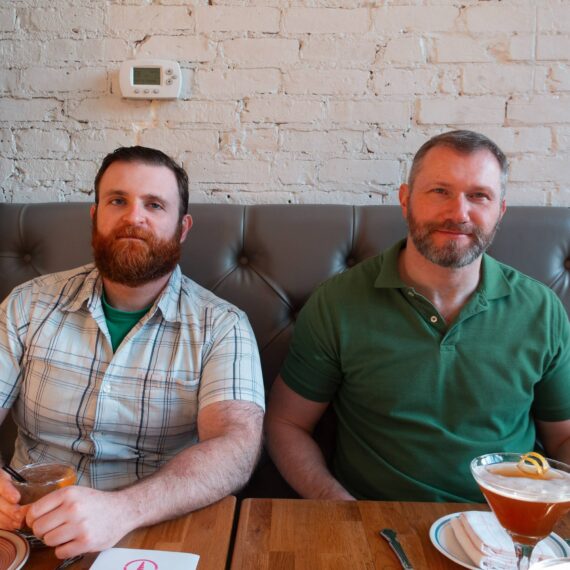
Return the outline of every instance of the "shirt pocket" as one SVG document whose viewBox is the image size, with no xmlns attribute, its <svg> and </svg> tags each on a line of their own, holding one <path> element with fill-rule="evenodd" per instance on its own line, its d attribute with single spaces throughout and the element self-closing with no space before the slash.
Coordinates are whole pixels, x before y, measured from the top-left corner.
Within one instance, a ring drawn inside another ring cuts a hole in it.
<svg viewBox="0 0 570 570">
<path fill-rule="evenodd" d="M 184 436 L 195 433 L 198 409 L 198 398 L 199 376 L 190 372 L 173 370 L 165 372 L 154 372 L 148 375 L 145 380 L 141 378 L 140 421 L 145 430 L 148 437 L 159 437 L 157 438 Z"/>
</svg>

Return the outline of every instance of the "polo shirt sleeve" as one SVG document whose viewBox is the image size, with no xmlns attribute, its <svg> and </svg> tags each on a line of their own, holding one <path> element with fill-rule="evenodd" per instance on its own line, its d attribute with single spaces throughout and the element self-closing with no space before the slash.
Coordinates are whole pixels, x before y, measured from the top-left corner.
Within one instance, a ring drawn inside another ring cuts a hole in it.
<svg viewBox="0 0 570 570">
<path fill-rule="evenodd" d="M 15 289 L 0 305 L 0 408 L 11 408 L 18 396 L 22 380 L 22 373 L 21 364 L 24 352 L 25 339 L 29 325 L 29 312 L 31 304 L 31 288 L 28 283 Z"/>
<path fill-rule="evenodd" d="M 252 402 L 265 409 L 265 393 L 258 349 L 254 334 L 246 315 L 241 311 L 233 308 L 226 311 L 217 318 L 213 325 L 214 330 L 211 340 L 211 344 L 203 360 L 198 398 L 200 410 L 211 403 L 234 400 Z"/>
<path fill-rule="evenodd" d="M 327 293 L 327 286 L 323 285 L 316 290 L 304 306 L 299 315 L 295 326 L 293 339 L 287 357 L 281 370 L 281 375 L 287 386 L 306 399 L 318 402 L 331 402 L 342 380 L 342 372 L 339 354 L 338 329 L 336 305 Z"/>
<path fill-rule="evenodd" d="M 533 414 L 536 419 L 546 421 L 561 421 L 570 419 L 570 323 L 566 311 L 556 296 L 554 300 L 551 334 L 552 334 L 551 349 L 548 355 L 549 359 L 545 364 L 545 372 L 542 379 L 535 387 L 535 401 L 533 407 Z"/>
</svg>

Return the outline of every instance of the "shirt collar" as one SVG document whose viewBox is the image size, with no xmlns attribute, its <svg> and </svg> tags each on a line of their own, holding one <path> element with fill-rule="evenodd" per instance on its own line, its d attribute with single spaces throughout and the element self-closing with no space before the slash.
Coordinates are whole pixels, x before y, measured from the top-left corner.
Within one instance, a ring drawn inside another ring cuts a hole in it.
<svg viewBox="0 0 570 570">
<path fill-rule="evenodd" d="M 496 299 L 510 295 L 512 287 L 506 278 L 502 269 L 502 264 L 487 254 L 484 254 L 482 259 L 481 272 L 481 279 L 477 290 L 488 300 Z"/>
<path fill-rule="evenodd" d="M 477 290 L 481 294 L 488 300 L 496 299 L 507 296 L 511 293 L 511 287 L 504 274 L 502 268 L 502 264 L 487 254 L 484 254 L 482 259 L 481 272 L 481 278 Z M 388 249 L 384 251 L 380 258 L 380 270 L 374 284 L 376 288 L 408 288 L 399 275 L 398 266 L 399 256 L 402 250 L 406 245 L 406 239 L 402 239 Z"/>
<path fill-rule="evenodd" d="M 398 269 L 398 261 L 401 250 L 406 246 L 406 239 L 402 239 L 381 254 L 380 259 L 380 270 L 374 284 L 375 288 L 406 288 L 407 286 L 400 277 Z"/>
<path fill-rule="evenodd" d="M 85 266 L 89 272 L 76 292 L 70 295 L 66 301 L 62 303 L 61 309 L 71 312 L 78 311 L 86 303 L 87 308 L 92 314 L 101 308 L 101 298 L 103 290 L 102 280 L 99 272 L 93 263 Z M 171 275 L 165 287 L 153 304 L 152 308 L 149 310 L 149 314 L 153 314 L 157 308 L 160 310 L 164 318 L 169 321 L 180 321 L 180 316 L 178 311 L 180 294 L 182 285 L 182 274 L 179 265 L 177 265 Z"/>
<path fill-rule="evenodd" d="M 70 312 L 75 312 L 81 309 L 84 304 L 87 303 L 87 308 L 92 312 L 97 304 L 100 304 L 100 298 L 102 291 L 102 283 L 99 272 L 93 263 L 83 266 L 87 274 L 77 289 L 69 293 L 67 299 L 61 303 L 61 309 Z"/>
<path fill-rule="evenodd" d="M 182 284 L 182 273 L 179 265 L 177 265 L 171 275 L 169 281 L 159 296 L 150 312 L 153 312 L 155 306 L 161 311 L 163 316 L 167 321 L 176 322 L 180 322 L 181 320 L 179 309 L 179 302 L 181 294 Z"/>
</svg>

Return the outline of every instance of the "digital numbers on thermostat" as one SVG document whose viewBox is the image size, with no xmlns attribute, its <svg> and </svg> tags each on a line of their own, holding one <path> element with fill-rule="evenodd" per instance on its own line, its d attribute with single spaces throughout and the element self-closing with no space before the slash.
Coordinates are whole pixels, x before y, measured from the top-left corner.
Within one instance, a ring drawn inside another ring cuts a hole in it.
<svg viewBox="0 0 570 570">
<path fill-rule="evenodd" d="M 180 96 L 181 86 L 181 72 L 179 64 L 175 61 L 156 59 L 137 59 L 123 62 L 120 69 L 119 82 L 122 96 L 126 98 L 145 99 L 175 99 Z"/>
</svg>

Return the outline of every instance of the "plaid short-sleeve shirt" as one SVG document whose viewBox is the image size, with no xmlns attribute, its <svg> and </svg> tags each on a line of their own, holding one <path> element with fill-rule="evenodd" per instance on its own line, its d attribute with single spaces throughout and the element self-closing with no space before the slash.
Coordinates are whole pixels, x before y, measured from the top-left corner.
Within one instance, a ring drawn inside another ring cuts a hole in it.
<svg viewBox="0 0 570 570">
<path fill-rule="evenodd" d="M 255 337 L 245 314 L 181 274 L 177 266 L 165 288 L 146 315 L 135 325 L 114 353 L 101 302 L 102 280 L 92 264 L 69 271 L 40 277 L 16 288 L 0 306 L 0 408 L 12 408 L 19 431 L 13 463 L 16 467 L 35 461 L 62 461 L 76 466 L 80 484 L 102 489 L 113 489 L 129 484 L 153 472 L 185 448 L 197 442 L 197 416 L 200 409 L 212 403 L 231 400 L 250 401 L 264 408 L 264 388 Z"/>
</svg>

